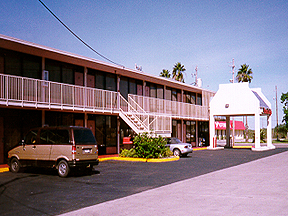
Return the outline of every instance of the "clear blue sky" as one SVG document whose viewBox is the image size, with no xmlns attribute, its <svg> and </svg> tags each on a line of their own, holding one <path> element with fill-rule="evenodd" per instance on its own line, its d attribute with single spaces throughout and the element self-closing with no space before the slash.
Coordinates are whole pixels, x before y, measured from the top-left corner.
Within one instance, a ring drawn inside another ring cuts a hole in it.
<svg viewBox="0 0 288 216">
<path fill-rule="evenodd" d="M 264 94 L 272 104 L 273 112 L 273 128 L 276 124 L 275 93 L 275 86 L 278 85 L 279 124 L 282 120 L 283 114 L 280 98 L 282 92 L 288 92 L 288 0 L 261 0 L 263 1 L 249 0 L 245 1 L 239 0 L 228 1 L 222 0 L 217 1 L 197 0 L 123 0 L 115 1 L 107 0 L 103 1 L 95 0 L 63 0 L 59 1 L 43 0 L 46 5 L 65 23 L 86 42 L 99 52 L 112 60 L 129 68 L 135 68 L 135 63 L 142 66 L 144 73 L 159 75 L 163 68 L 172 71 L 173 65 L 177 62 L 181 62 L 186 68 L 185 82 L 190 84 L 195 81 L 190 74 L 195 72 L 196 64 L 198 68 L 198 77 L 202 78 L 204 88 L 217 91 L 220 84 L 227 83 L 232 78 L 231 67 L 232 58 L 235 58 L 236 72 L 244 62 L 249 65 L 253 72 L 252 88 L 261 88 Z M 0 1 L 0 33 L 39 44 L 105 61 L 88 49 L 73 36 L 36 0 L 21 1 L 17 0 Z"/>
</svg>

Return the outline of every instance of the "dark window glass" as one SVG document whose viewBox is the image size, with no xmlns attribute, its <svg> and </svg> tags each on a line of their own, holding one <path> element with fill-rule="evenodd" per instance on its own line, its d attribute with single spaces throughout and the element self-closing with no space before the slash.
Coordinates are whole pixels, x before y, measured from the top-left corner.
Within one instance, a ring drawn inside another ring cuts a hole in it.
<svg viewBox="0 0 288 216">
<path fill-rule="evenodd" d="M 163 99 L 164 97 L 164 87 L 159 85 L 157 85 L 157 98 Z"/>
<path fill-rule="evenodd" d="M 197 105 L 202 105 L 202 94 L 197 94 Z"/>
<path fill-rule="evenodd" d="M 61 82 L 61 66 L 56 64 L 54 64 L 46 63 L 46 66 L 45 67 L 48 72 L 49 70 L 49 80 L 52 81 L 57 82 Z"/>
<path fill-rule="evenodd" d="M 172 89 L 172 101 L 177 101 L 177 90 L 176 89 Z"/>
<path fill-rule="evenodd" d="M 157 97 L 156 86 L 154 84 L 150 84 L 150 97 L 152 97 L 156 98 Z"/>
<path fill-rule="evenodd" d="M 191 126 L 190 121 L 187 121 L 186 124 L 186 142 L 189 143 L 191 142 L 191 138 L 190 140 L 191 136 Z"/>
<path fill-rule="evenodd" d="M 129 79 L 129 94 L 135 94 L 136 96 L 137 92 L 137 89 L 136 80 L 133 79 Z"/>
<path fill-rule="evenodd" d="M 74 136 L 75 144 L 96 144 L 96 141 L 94 136 L 91 130 L 83 129 L 74 129 Z"/>
<path fill-rule="evenodd" d="M 104 125 L 105 121 L 105 116 L 100 115 L 96 115 L 96 136 L 95 134 L 97 142 L 100 145 L 105 145 L 105 129 Z"/>
<path fill-rule="evenodd" d="M 143 85 L 140 81 L 138 84 L 137 82 L 137 95 L 143 95 Z"/>
<path fill-rule="evenodd" d="M 196 142 L 196 122 L 195 121 L 191 121 L 191 142 Z"/>
<path fill-rule="evenodd" d="M 185 92 L 186 100 L 185 102 L 187 103 L 191 103 L 191 94 L 189 92 Z"/>
<path fill-rule="evenodd" d="M 73 82 L 74 72 L 73 74 L 73 69 L 69 68 L 63 68 L 62 71 L 62 81 L 63 83 L 74 84 Z"/>
<path fill-rule="evenodd" d="M 121 77 L 120 80 L 120 92 L 123 97 L 127 100 L 128 98 L 128 78 L 124 77 Z"/>
<path fill-rule="evenodd" d="M 23 76 L 26 77 L 34 78 L 36 79 L 40 79 L 42 74 L 41 73 L 41 66 L 42 62 L 41 58 L 37 57 L 29 56 L 24 56 L 23 61 Z"/>
<path fill-rule="evenodd" d="M 103 73 L 101 72 L 97 72 L 96 75 L 96 88 L 101 89 L 105 89 L 105 77 Z"/>
<path fill-rule="evenodd" d="M 106 143 L 109 148 L 109 146 L 112 147 L 117 146 L 117 118 L 114 116 L 106 116 Z"/>
<path fill-rule="evenodd" d="M 40 144 L 69 144 L 69 131 L 67 130 L 59 130 L 53 129 L 55 130 L 41 130 L 40 135 Z"/>
<path fill-rule="evenodd" d="M 192 104 L 196 104 L 196 93 L 191 93 L 191 102 Z"/>
<path fill-rule="evenodd" d="M 166 91 L 166 97 L 165 95 L 166 99 L 167 100 L 172 100 L 172 97 L 171 88 L 168 88 L 167 86 Z"/>
<path fill-rule="evenodd" d="M 21 76 L 21 59 L 17 53 L 13 54 L 10 54 L 10 53 L 6 55 L 5 60 L 5 73 L 13 75 Z"/>
<path fill-rule="evenodd" d="M 0 55 L 0 73 L 5 73 L 4 70 L 5 66 L 4 68 L 4 56 L 1 55 L 1 52 Z"/>
<path fill-rule="evenodd" d="M 24 142 L 26 144 L 34 144 L 36 143 L 37 135 L 37 130 L 33 130 L 29 132 L 28 133 L 25 137 Z"/>
<path fill-rule="evenodd" d="M 116 76 L 113 74 L 106 74 L 106 90 L 115 91 L 116 91 L 117 87 L 116 80 Z"/>
</svg>

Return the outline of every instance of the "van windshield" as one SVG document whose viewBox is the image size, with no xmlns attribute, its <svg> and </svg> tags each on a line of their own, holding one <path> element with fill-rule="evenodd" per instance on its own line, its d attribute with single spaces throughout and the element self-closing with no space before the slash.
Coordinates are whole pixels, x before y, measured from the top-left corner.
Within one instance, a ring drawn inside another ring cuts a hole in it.
<svg viewBox="0 0 288 216">
<path fill-rule="evenodd" d="M 74 129 L 74 134 L 75 144 L 96 144 L 96 141 L 94 136 L 91 130 L 83 129 Z"/>
</svg>

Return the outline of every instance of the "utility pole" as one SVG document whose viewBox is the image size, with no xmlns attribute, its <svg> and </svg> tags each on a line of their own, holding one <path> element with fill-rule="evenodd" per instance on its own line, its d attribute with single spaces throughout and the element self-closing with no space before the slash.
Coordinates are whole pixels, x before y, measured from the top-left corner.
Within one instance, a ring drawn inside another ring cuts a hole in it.
<svg viewBox="0 0 288 216">
<path fill-rule="evenodd" d="M 236 145 L 235 144 L 235 121 L 233 116 L 232 123 L 233 121 L 233 125 L 232 140 L 232 146 Z M 234 76 L 235 70 L 234 57 L 232 60 L 232 81 L 234 84 L 235 79 L 234 81 L 235 77 Z"/>
<path fill-rule="evenodd" d="M 192 71 L 191 76 L 193 77 L 194 76 L 195 78 L 195 82 L 193 83 L 191 83 L 198 87 L 198 66 L 196 66 L 194 75 L 193 73 Z"/>
<path fill-rule="evenodd" d="M 277 142 L 279 140 L 278 131 L 278 109 L 277 94 L 277 85 L 275 86 L 276 96 L 276 117 L 277 127 L 276 131 L 277 137 Z"/>
<path fill-rule="evenodd" d="M 198 77 L 198 66 L 196 66 L 195 71 L 195 84 L 198 88 L 198 80 L 196 79 L 198 79 L 197 75 Z"/>
</svg>

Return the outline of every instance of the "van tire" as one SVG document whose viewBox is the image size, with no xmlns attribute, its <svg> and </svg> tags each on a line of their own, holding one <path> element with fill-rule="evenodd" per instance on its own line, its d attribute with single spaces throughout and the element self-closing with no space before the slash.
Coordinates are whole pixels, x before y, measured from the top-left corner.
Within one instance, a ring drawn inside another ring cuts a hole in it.
<svg viewBox="0 0 288 216">
<path fill-rule="evenodd" d="M 58 166 L 57 172 L 58 170 L 58 175 L 63 178 L 67 177 L 70 171 L 70 168 L 66 160 L 61 160 L 58 164 L 57 168 Z"/>
<path fill-rule="evenodd" d="M 20 172 L 21 166 L 21 165 L 18 159 L 17 158 L 13 158 L 10 163 L 10 165 L 9 169 L 12 173 L 16 173 Z"/>
</svg>

